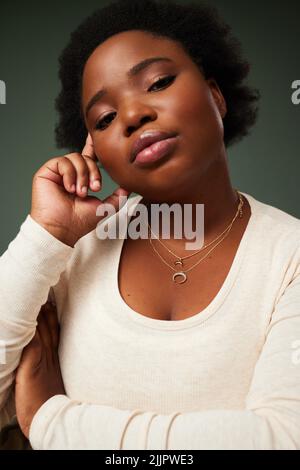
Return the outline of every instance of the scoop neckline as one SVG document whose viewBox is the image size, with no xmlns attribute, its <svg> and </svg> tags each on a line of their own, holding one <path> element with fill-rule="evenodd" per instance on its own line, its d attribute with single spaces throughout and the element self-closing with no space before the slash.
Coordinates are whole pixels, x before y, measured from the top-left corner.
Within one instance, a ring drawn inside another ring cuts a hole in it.
<svg viewBox="0 0 300 470">
<path fill-rule="evenodd" d="M 210 319 L 215 314 L 219 311 L 221 306 L 230 292 L 235 282 L 247 249 L 248 244 L 254 231 L 257 214 L 257 206 L 253 197 L 246 193 L 239 191 L 248 201 L 251 210 L 251 214 L 246 228 L 240 242 L 230 269 L 221 287 L 216 295 L 210 303 L 201 311 L 190 317 L 180 320 L 161 320 L 152 318 L 144 315 L 131 308 L 123 299 L 120 292 L 118 279 L 121 256 L 125 238 L 118 239 L 116 262 L 113 268 L 113 290 L 112 294 L 116 305 L 116 312 L 123 317 L 140 325 L 147 328 L 159 330 L 170 330 L 175 331 L 184 330 L 198 325 L 202 325 Z M 117 214 L 119 218 L 128 206 L 130 199 L 133 199 L 129 209 L 133 208 L 139 203 L 143 196 L 139 195 L 129 199 L 123 207 Z M 130 217 L 128 216 L 125 233 L 126 235 Z"/>
</svg>

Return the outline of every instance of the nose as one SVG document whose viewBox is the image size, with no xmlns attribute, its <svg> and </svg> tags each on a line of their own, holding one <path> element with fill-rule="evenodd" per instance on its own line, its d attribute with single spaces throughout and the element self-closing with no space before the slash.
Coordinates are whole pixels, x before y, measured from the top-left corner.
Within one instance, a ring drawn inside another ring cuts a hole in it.
<svg viewBox="0 0 300 470">
<path fill-rule="evenodd" d="M 123 107 L 122 117 L 124 124 L 124 130 L 126 137 L 130 136 L 133 132 L 141 126 L 148 122 L 153 121 L 157 119 L 157 114 L 153 107 L 140 103 L 131 103 Z"/>
</svg>

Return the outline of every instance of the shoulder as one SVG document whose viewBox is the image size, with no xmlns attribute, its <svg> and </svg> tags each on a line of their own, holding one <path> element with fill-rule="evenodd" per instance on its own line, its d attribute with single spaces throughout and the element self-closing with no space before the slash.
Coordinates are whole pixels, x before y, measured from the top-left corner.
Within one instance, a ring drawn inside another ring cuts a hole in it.
<svg viewBox="0 0 300 470">
<path fill-rule="evenodd" d="M 251 231 L 253 243 L 248 247 L 249 251 L 254 253 L 259 256 L 263 263 L 271 270 L 278 266 L 280 270 L 298 269 L 300 265 L 300 219 L 274 206 L 258 200 L 254 196 L 241 192 L 248 200 L 252 211 Z"/>
<path fill-rule="evenodd" d="M 255 214 L 257 221 L 260 219 L 265 228 L 267 227 L 272 228 L 272 231 L 278 235 L 281 233 L 284 234 L 288 233 L 293 234 L 300 236 L 300 219 L 283 210 L 271 205 L 261 201 L 257 199 L 253 196 L 249 194 L 242 192 L 242 193 L 248 200 L 250 204 L 252 212 Z"/>
</svg>

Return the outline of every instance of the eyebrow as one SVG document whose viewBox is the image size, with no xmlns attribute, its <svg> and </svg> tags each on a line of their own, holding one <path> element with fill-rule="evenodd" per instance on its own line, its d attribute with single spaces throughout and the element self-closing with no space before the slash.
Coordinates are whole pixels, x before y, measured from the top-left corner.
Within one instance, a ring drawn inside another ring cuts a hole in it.
<svg viewBox="0 0 300 470">
<path fill-rule="evenodd" d="M 152 63 L 157 62 L 164 61 L 169 62 L 173 62 L 173 60 L 167 57 L 152 57 L 145 59 L 140 62 L 136 64 L 127 71 L 126 75 L 129 79 L 135 76 L 152 64 Z M 105 95 L 107 94 L 107 90 L 105 89 L 101 89 L 90 99 L 87 105 L 85 113 L 86 118 L 92 106 L 97 102 Z"/>
</svg>

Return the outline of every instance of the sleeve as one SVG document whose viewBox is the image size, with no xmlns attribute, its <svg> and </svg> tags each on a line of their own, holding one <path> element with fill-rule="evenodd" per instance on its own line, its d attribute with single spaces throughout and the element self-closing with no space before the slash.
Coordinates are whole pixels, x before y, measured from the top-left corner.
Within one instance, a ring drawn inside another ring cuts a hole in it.
<svg viewBox="0 0 300 470">
<path fill-rule="evenodd" d="M 119 449 L 134 450 L 143 449 L 162 450 L 166 449 L 179 450 L 300 450 L 300 265 L 275 306 L 265 336 L 265 342 L 256 365 L 245 403 L 245 408 L 241 410 L 213 410 L 184 413 L 177 412 L 169 415 L 161 415 L 150 411 L 132 410 L 121 410 L 112 407 L 76 402 L 63 395 L 54 396 L 44 403 L 33 418 L 29 438 L 33 449 L 89 449 L 114 450 Z"/>
<path fill-rule="evenodd" d="M 23 348 L 28 344 L 34 335 L 37 324 L 36 320 L 41 307 L 47 300 L 48 295 L 54 297 L 50 290 L 59 280 L 60 276 L 73 252 L 74 248 L 64 244 L 53 236 L 33 219 L 30 215 L 28 215 L 15 239 L 11 241 L 7 249 L 0 258 L 0 430 L 4 427 L 15 414 L 12 385 L 15 375 L 15 370 L 18 366 Z"/>
</svg>

